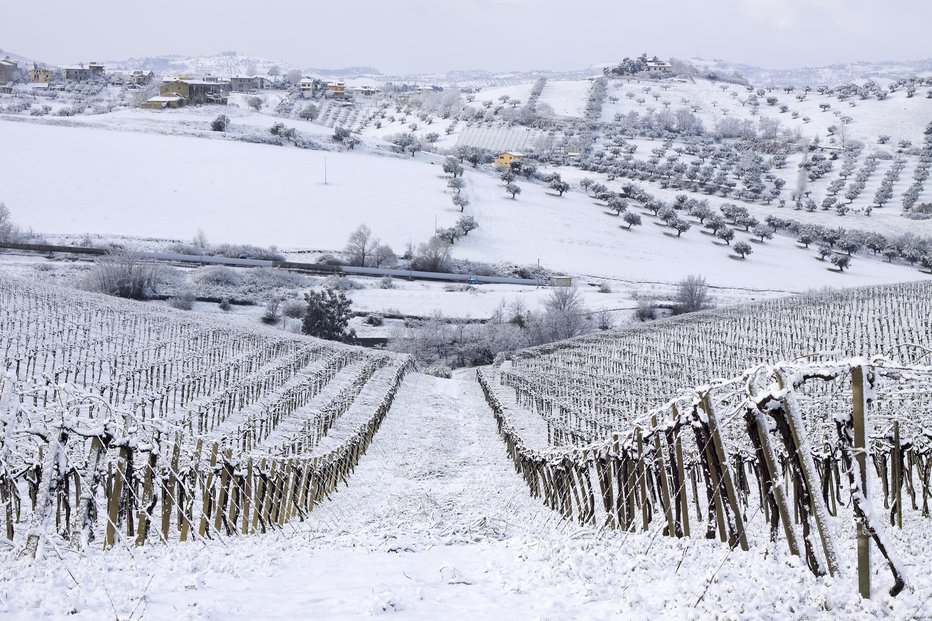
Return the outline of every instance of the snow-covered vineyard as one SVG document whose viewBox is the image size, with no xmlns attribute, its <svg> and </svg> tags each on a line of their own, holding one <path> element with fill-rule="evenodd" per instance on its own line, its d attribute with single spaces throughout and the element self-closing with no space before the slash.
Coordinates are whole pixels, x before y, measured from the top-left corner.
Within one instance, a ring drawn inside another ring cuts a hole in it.
<svg viewBox="0 0 932 621">
<path fill-rule="evenodd" d="M 913 283 L 744 306 L 643 328 L 622 329 L 609 336 L 587 337 L 515 353 L 497 368 L 478 372 L 512 459 L 535 497 L 570 520 L 628 530 L 653 530 L 674 537 L 705 536 L 748 550 L 755 538 L 768 536 L 771 543 L 784 538 L 791 554 L 800 555 L 815 575 L 851 573 L 838 547 L 854 547 L 853 526 L 858 523 L 859 571 L 862 593 L 871 593 L 868 539 L 874 540 L 894 576 L 881 579 L 895 596 L 906 585 L 906 564 L 886 535 L 885 524 L 903 528 L 904 521 L 929 519 L 931 456 L 927 415 L 932 401 L 932 289 L 928 283 Z M 833 519 L 850 525 L 848 536 L 833 534 Z M 928 560 L 921 556 L 909 560 L 920 566 Z"/>
<path fill-rule="evenodd" d="M 298 547 L 292 562 L 319 573 L 312 560 L 329 556 L 359 568 L 329 605 L 352 614 L 428 606 L 399 584 L 353 608 L 352 584 L 381 584 L 397 571 L 407 576 L 438 560 L 430 551 L 436 544 L 464 570 L 443 563 L 437 606 L 455 584 L 473 584 L 490 603 L 489 582 L 521 573 L 506 560 L 513 546 L 526 550 L 530 581 L 599 581 L 591 573 L 552 573 L 552 564 L 607 563 L 601 571 L 631 571 L 585 604 L 592 615 L 652 609 L 662 617 L 736 606 L 727 589 L 745 588 L 771 571 L 826 600 L 812 615 L 893 613 L 898 619 L 928 613 L 928 530 L 932 449 L 925 431 L 930 403 L 930 284 L 920 283 L 871 288 L 714 311 L 517 352 L 501 363 L 448 381 L 411 374 L 409 358 L 272 332 L 225 327 L 170 311 L 5 277 L 0 284 L 0 343 L 6 360 L 2 380 L 2 518 L 6 563 L 40 586 L 62 570 L 74 583 L 41 605 L 29 594 L 9 611 L 25 618 L 33 605 L 58 615 L 63 605 L 91 618 L 102 613 L 98 564 L 137 565 L 127 554 L 144 554 L 156 567 L 193 553 L 247 559 L 258 553 L 257 545 Z M 188 599 L 157 570 L 135 568 L 115 580 L 117 616 L 150 603 L 160 616 Z M 649 604 L 624 595 L 626 580 L 673 580 L 687 556 L 687 570 L 704 576 L 678 596 Z M 631 566 L 623 547 L 647 556 L 659 536 L 663 560 Z M 756 614 L 776 605 L 790 615 L 797 604 L 764 598 L 741 609 Z M 859 566 L 872 584 L 873 601 L 857 598 Z M 537 602 L 519 610 L 556 611 L 557 602 Z M 483 570 L 474 565 L 476 553 L 495 560 Z M 406 554 L 383 567 L 386 551 Z M 542 542 L 551 547 L 549 560 L 539 556 Z M 873 563 L 858 557 L 870 544 Z M 260 610 L 242 601 L 237 611 Z"/>
<path fill-rule="evenodd" d="M 264 532 L 302 518 L 346 478 L 374 436 L 409 365 L 407 358 L 312 340 L 224 328 L 91 295 L 29 285 L 11 278 L 0 281 L 0 341 L 5 361 L 0 383 L 0 410 L 3 418 L 2 497 L 6 538 L 32 557 L 49 537 L 62 537 L 78 549 L 94 546 L 109 547 L 122 540 L 143 544 Z"/>
</svg>

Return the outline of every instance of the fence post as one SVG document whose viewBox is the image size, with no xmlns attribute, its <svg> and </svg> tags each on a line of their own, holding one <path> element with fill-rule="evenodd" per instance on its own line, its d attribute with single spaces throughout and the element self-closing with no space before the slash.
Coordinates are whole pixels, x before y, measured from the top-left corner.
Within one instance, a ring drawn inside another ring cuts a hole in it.
<svg viewBox="0 0 932 621">
<path fill-rule="evenodd" d="M 866 499 L 867 489 L 867 454 L 866 431 L 866 399 L 864 384 L 863 366 L 857 365 L 851 369 L 852 378 L 854 444 L 855 460 L 858 465 L 861 490 Z M 871 595 L 870 556 L 870 536 L 866 520 L 858 520 L 856 529 L 857 539 L 858 577 L 859 591 L 862 597 L 869 599 Z"/>
</svg>

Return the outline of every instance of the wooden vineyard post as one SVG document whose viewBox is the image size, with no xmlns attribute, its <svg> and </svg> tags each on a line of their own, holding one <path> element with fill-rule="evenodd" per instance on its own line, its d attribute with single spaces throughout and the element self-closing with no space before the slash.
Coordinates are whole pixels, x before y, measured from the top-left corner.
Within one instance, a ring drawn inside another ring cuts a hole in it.
<svg viewBox="0 0 932 621">
<path fill-rule="evenodd" d="M 184 494 L 184 501 L 183 505 L 179 504 L 179 508 L 182 516 L 180 528 L 180 541 L 186 541 L 192 527 L 193 511 L 194 493 L 196 486 L 197 468 L 199 468 L 201 451 L 203 447 L 203 439 L 198 439 L 196 444 L 195 453 L 193 464 L 194 468 L 193 478 L 195 483 L 189 490 L 183 482 Z"/>
<path fill-rule="evenodd" d="M 280 506 L 278 513 L 278 520 L 279 526 L 284 526 L 290 517 L 290 510 L 296 473 L 293 459 L 288 459 L 284 464 L 283 482 L 284 488 L 279 500 Z"/>
<path fill-rule="evenodd" d="M 150 503 L 154 509 L 153 496 L 153 481 L 158 455 L 153 449 L 145 466 L 144 482 L 143 489 L 143 501 L 140 505 L 138 512 L 137 536 L 135 544 L 138 546 L 143 546 L 149 530 L 149 526 L 151 518 L 150 513 Z"/>
<path fill-rule="evenodd" d="M 118 520 L 121 501 L 125 466 L 128 456 L 128 448 L 124 446 L 119 449 L 118 464 L 109 498 L 108 509 L 108 520 L 105 531 L 105 536 L 104 549 L 108 549 L 115 544 L 116 534 L 116 525 Z"/>
<path fill-rule="evenodd" d="M 229 488 L 231 477 L 231 471 L 230 462 L 232 458 L 232 449 L 227 449 L 223 454 L 223 462 L 221 470 L 220 482 L 217 493 L 217 502 L 214 508 L 214 531 L 219 534 L 223 525 L 229 493 Z"/>
<path fill-rule="evenodd" d="M 741 508 L 738 501 L 729 466 L 721 437 L 719 423 L 708 391 L 703 397 L 702 402 L 708 419 L 712 445 L 718 461 L 717 466 L 722 481 L 725 487 L 725 492 L 730 506 L 739 545 L 743 551 L 748 551 L 749 547 L 743 521 Z"/>
<path fill-rule="evenodd" d="M 661 489 L 661 499 L 664 506 L 664 510 L 668 529 L 668 536 L 681 536 L 680 529 L 674 523 L 673 507 L 671 505 L 671 495 L 670 491 L 661 441 L 661 431 L 657 424 L 656 416 L 654 414 L 651 418 L 652 432 L 654 436 L 654 442 Z"/>
<path fill-rule="evenodd" d="M 893 426 L 893 449 L 892 453 L 893 463 L 892 471 L 893 475 L 893 488 L 894 512 L 891 516 L 891 525 L 895 525 L 902 529 L 902 501 L 903 471 L 902 467 L 903 461 L 902 447 L 900 437 L 899 421 L 894 419 Z"/>
<path fill-rule="evenodd" d="M 782 522 L 791 554 L 800 556 L 800 549 L 794 525 L 790 520 L 789 510 L 784 488 L 775 480 L 777 469 L 777 462 L 763 413 L 755 408 L 752 413 L 761 448 L 763 459 L 762 467 L 766 470 L 770 492 L 774 494 L 774 499 Z"/>
<path fill-rule="evenodd" d="M 242 535 L 249 535 L 250 509 L 251 499 L 253 492 L 253 460 L 250 456 L 247 461 L 243 494 L 242 525 Z"/>
<path fill-rule="evenodd" d="M 212 445 L 208 471 L 204 479 L 202 491 L 203 502 L 201 519 L 199 524 L 198 533 L 199 537 L 204 537 L 207 533 L 209 522 L 209 515 L 211 507 L 214 472 L 213 471 L 216 465 L 219 446 L 216 442 Z"/>
<path fill-rule="evenodd" d="M 858 466 L 861 490 L 866 496 L 867 484 L 867 454 L 866 431 L 866 396 L 864 388 L 863 366 L 857 365 L 852 368 L 853 423 L 855 460 Z M 870 554 L 870 535 L 866 520 L 858 520 L 856 530 L 857 539 L 858 581 L 860 596 L 869 599 L 871 595 Z"/>
<path fill-rule="evenodd" d="M 834 576 L 839 573 L 837 557 L 825 518 L 827 507 L 822 497 L 818 492 L 818 475 L 812 459 L 812 452 L 804 429 L 798 427 L 797 422 L 802 420 L 799 407 L 794 393 L 782 374 L 777 371 L 776 375 L 780 388 L 789 388 L 782 400 L 786 422 L 790 430 L 793 442 L 805 483 L 808 488 L 809 506 L 817 527 L 827 563 L 827 567 L 830 575 Z"/>
<path fill-rule="evenodd" d="M 612 477 L 610 483 L 614 482 L 617 491 L 614 497 L 614 505 L 612 510 L 615 521 L 616 528 L 627 528 L 627 521 L 624 489 L 625 491 L 626 484 L 622 458 L 619 434 L 616 432 L 612 434 L 611 456 L 608 467 L 611 468 Z"/>
<path fill-rule="evenodd" d="M 650 519 L 647 495 L 646 478 L 644 459 L 643 438 L 641 429 L 638 427 L 636 431 L 637 453 L 638 451 L 637 462 L 637 480 L 639 487 L 640 498 L 642 513 L 642 530 L 647 531 Z"/>
<path fill-rule="evenodd" d="M 678 483 L 678 489 L 674 491 L 680 502 L 680 506 L 682 525 L 682 532 L 685 537 L 690 537 L 689 504 L 686 483 L 686 476 L 683 458 L 682 442 L 680 437 L 679 422 L 679 412 L 675 403 L 672 407 L 674 444 Z"/>
<path fill-rule="evenodd" d="M 167 541 L 171 520 L 171 516 L 173 505 L 176 501 L 175 498 L 177 482 L 177 473 L 179 465 L 181 437 L 179 433 L 175 438 L 168 476 L 168 480 L 164 487 L 162 495 L 162 520 L 161 529 L 163 541 Z"/>
</svg>

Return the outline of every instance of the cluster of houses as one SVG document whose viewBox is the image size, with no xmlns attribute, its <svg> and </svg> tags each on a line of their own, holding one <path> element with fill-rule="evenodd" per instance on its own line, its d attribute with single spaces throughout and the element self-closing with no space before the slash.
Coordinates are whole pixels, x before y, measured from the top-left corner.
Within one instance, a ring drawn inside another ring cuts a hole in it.
<svg viewBox="0 0 932 621">
<path fill-rule="evenodd" d="M 151 98 L 140 106 L 151 109 L 178 108 L 187 105 L 216 104 L 227 104 L 229 92 L 255 93 L 272 87 L 271 81 L 261 76 L 235 76 L 228 79 L 222 79 L 212 76 L 206 76 L 200 79 L 176 78 L 165 81 L 159 86 L 159 95 Z M 357 96 L 371 96 L 380 92 L 376 87 L 367 85 L 347 87 L 343 81 L 326 81 L 310 78 L 302 78 L 296 86 L 304 97 L 317 97 L 323 96 L 339 100 Z"/>
<path fill-rule="evenodd" d="M 98 62 L 57 68 L 35 64 L 30 68 L 21 68 L 17 62 L 7 57 L 0 61 L 0 94 L 11 94 L 15 82 L 28 82 L 34 90 L 43 90 L 63 87 L 67 84 L 102 81 L 137 88 L 145 88 L 157 78 L 152 71 L 105 71 L 104 65 Z M 186 105 L 227 104 L 229 93 L 257 93 L 274 86 L 267 77 L 257 75 L 223 78 L 208 75 L 196 78 L 181 75 L 167 79 L 159 85 L 159 93 L 142 103 L 140 107 L 152 109 L 178 108 Z M 296 85 L 303 96 L 317 98 L 322 96 L 339 100 L 361 96 L 372 96 L 379 93 L 379 89 L 371 85 L 347 85 L 341 81 L 327 81 L 311 78 L 304 78 Z"/>
<path fill-rule="evenodd" d="M 110 83 L 131 84 L 140 87 L 149 84 L 154 77 L 154 73 L 139 70 L 130 72 L 106 72 L 103 64 L 96 62 L 91 62 L 86 65 L 82 64 L 57 68 L 35 64 L 30 68 L 20 68 L 18 62 L 12 60 L 8 56 L 0 61 L 0 93 L 10 93 L 14 82 L 26 81 L 36 89 L 46 89 L 55 84 L 78 83 L 105 80 Z"/>
</svg>

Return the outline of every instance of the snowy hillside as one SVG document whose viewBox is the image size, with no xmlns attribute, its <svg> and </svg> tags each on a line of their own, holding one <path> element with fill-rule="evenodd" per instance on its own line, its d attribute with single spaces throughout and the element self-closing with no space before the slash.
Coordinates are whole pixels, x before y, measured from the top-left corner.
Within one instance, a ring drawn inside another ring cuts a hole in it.
<svg viewBox="0 0 932 621">
<path fill-rule="evenodd" d="M 687 62 L 704 72 L 711 72 L 723 75 L 739 74 L 755 85 L 780 87 L 788 85 L 824 85 L 832 86 L 853 81 L 863 81 L 869 79 L 891 81 L 916 75 L 923 76 L 932 75 L 932 58 L 910 61 L 861 62 L 846 63 L 817 67 L 807 67 L 779 70 L 769 69 L 717 59 L 690 58 Z"/>
<path fill-rule="evenodd" d="M 461 213 L 453 206 L 439 165 L 428 156 L 415 158 L 350 152 L 327 154 L 327 184 L 323 179 L 324 155 L 318 152 L 204 139 L 129 133 L 97 129 L 0 122 L 5 137 L 18 145 L 18 157 L 0 170 L 4 199 L 22 225 L 51 233 L 98 233 L 188 239 L 200 228 L 214 241 L 331 250 L 339 249 L 351 231 L 363 222 L 395 248 L 426 241 L 438 227 L 452 226 Z M 649 218 L 643 227 L 625 231 L 622 221 L 578 191 L 560 198 L 540 184 L 527 184 L 516 201 L 509 197 L 496 177 L 488 172 L 467 171 L 464 194 L 472 202 L 466 213 L 477 219 L 480 228 L 453 246 L 455 255 L 480 261 L 540 265 L 558 271 L 631 280 L 676 281 L 691 270 L 709 274 L 716 285 L 794 291 L 823 286 L 850 286 L 916 279 L 916 270 L 869 260 L 857 261 L 849 272 L 838 275 L 786 237 L 756 245 L 752 259 L 737 262 L 724 247 L 695 227 L 681 238 Z M 52 165 L 61 171 L 59 182 L 36 193 L 32 172 Z M 95 151 L 92 158 L 82 157 L 90 147 Z"/>
</svg>

